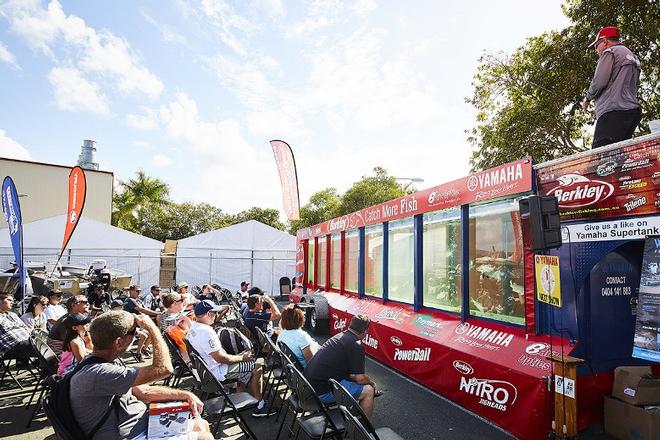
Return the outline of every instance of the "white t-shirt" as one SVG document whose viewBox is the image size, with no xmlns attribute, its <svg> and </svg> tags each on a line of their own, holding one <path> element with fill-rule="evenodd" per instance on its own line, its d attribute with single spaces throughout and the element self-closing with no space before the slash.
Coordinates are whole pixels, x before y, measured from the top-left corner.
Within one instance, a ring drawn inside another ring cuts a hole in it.
<svg viewBox="0 0 660 440">
<path fill-rule="evenodd" d="M 50 304 L 44 309 L 44 314 L 47 320 L 52 320 L 57 321 L 61 317 L 67 313 L 65 308 L 60 304 L 54 305 Z"/>
<path fill-rule="evenodd" d="M 225 356 L 226 352 L 222 347 L 218 335 L 209 325 L 196 322 L 192 322 L 191 327 L 188 333 L 187 338 L 192 346 L 197 350 L 206 364 L 218 380 L 224 380 L 228 369 L 228 364 L 219 363 L 209 355 L 218 351 Z"/>
</svg>

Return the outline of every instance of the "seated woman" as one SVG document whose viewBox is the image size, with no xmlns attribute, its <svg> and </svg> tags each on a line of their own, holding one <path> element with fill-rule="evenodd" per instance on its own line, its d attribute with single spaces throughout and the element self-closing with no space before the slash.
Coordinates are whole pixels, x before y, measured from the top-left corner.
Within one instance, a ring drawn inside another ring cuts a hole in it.
<svg viewBox="0 0 660 440">
<path fill-rule="evenodd" d="M 306 367 L 307 363 L 314 355 L 320 346 L 313 340 L 311 336 L 302 329 L 305 320 L 305 316 L 302 310 L 293 306 L 289 306 L 282 311 L 280 323 L 282 330 L 279 335 L 278 342 L 284 343 L 293 351 L 303 367 Z"/>
<path fill-rule="evenodd" d="M 48 299 L 44 296 L 34 296 L 30 301 L 26 312 L 21 316 L 21 320 L 32 330 L 40 330 L 44 332 L 48 332 L 47 325 L 47 320 L 44 311 L 49 303 Z"/>
<path fill-rule="evenodd" d="M 162 303 L 165 308 L 165 311 L 155 318 L 161 333 L 164 333 L 168 327 L 175 324 L 177 318 L 181 315 L 184 308 L 184 298 L 179 293 L 173 292 L 162 294 Z"/>
<path fill-rule="evenodd" d="M 90 315 L 76 314 L 70 314 L 68 319 L 65 337 L 63 343 L 63 351 L 60 357 L 57 374 L 62 376 L 70 371 L 88 354 L 92 352 L 93 347 L 88 332 L 91 319 Z"/>
</svg>

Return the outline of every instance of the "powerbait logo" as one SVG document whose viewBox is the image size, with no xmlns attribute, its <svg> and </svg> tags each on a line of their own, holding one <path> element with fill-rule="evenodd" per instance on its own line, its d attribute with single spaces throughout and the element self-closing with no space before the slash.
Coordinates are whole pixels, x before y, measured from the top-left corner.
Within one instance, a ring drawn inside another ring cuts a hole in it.
<svg viewBox="0 0 660 440">
<path fill-rule="evenodd" d="M 513 339 L 514 335 L 509 333 L 503 332 L 466 323 L 461 323 L 456 328 L 455 333 L 470 338 L 502 346 L 508 347 Z"/>
<path fill-rule="evenodd" d="M 470 375 L 474 373 L 474 371 L 470 364 L 466 362 L 459 360 L 454 360 L 452 364 L 455 369 L 461 374 L 466 375 Z"/>
<path fill-rule="evenodd" d="M 459 390 L 472 395 L 476 396 L 480 399 L 479 404 L 496 409 L 503 412 L 507 411 L 508 407 L 512 405 L 516 402 L 518 392 L 516 387 L 509 382 L 499 380 L 472 378 L 467 379 L 465 376 L 461 376 L 460 381 Z"/>
<path fill-rule="evenodd" d="M 582 175 L 573 173 L 564 175 L 557 178 L 559 186 L 553 188 L 546 193 L 546 195 L 554 195 L 558 200 L 560 207 L 578 207 L 589 206 L 604 200 L 611 196 L 614 191 L 614 186 L 604 181 L 592 180 Z"/>
<path fill-rule="evenodd" d="M 328 227 L 328 231 L 331 232 L 340 231 L 346 229 L 347 226 L 349 221 L 348 220 L 347 216 L 345 216 L 338 219 L 334 219 L 329 221 Z"/>
<path fill-rule="evenodd" d="M 629 159 L 624 162 L 621 167 L 621 171 L 628 171 L 636 169 L 645 167 L 649 165 L 650 165 L 650 158 L 644 158 L 646 159 L 636 160 L 632 159 L 634 160 Z"/>
<path fill-rule="evenodd" d="M 332 314 L 333 321 L 334 321 L 333 325 L 333 329 L 338 330 L 342 330 L 346 329 L 347 321 L 344 317 L 340 319 L 338 315 L 336 314 Z"/>
<path fill-rule="evenodd" d="M 398 348 L 395 348 L 394 355 L 394 361 L 407 361 L 422 362 L 426 362 L 430 361 L 431 348 L 417 348 L 406 350 L 402 350 Z"/>
<path fill-rule="evenodd" d="M 518 164 L 509 165 L 501 168 L 470 176 L 468 179 L 467 186 L 469 191 L 473 192 L 478 189 L 481 190 L 491 187 L 511 182 L 523 178 L 522 164 L 518 163 Z"/>
<path fill-rule="evenodd" d="M 378 340 L 368 334 L 367 333 L 362 343 L 374 349 L 378 349 Z"/>
</svg>

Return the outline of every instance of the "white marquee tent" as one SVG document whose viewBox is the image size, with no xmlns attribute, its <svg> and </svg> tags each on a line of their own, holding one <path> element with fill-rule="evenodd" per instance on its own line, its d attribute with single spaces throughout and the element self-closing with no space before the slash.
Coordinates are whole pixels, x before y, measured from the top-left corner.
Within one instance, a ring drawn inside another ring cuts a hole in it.
<svg viewBox="0 0 660 440">
<path fill-rule="evenodd" d="M 279 278 L 285 276 L 292 278 L 295 272 L 296 237 L 254 220 L 253 220 L 179 240 L 177 246 L 177 282 L 185 281 L 191 284 L 216 283 L 235 292 L 239 288 L 241 281 L 248 281 L 253 286 L 257 286 L 272 294 L 279 295 Z"/>
<path fill-rule="evenodd" d="M 106 259 L 109 268 L 133 275 L 133 283 L 148 286 L 159 283 L 160 265 L 160 255 L 163 243 L 86 217 L 83 214 L 61 260 L 62 264 L 88 265 L 94 259 Z M 61 246 L 65 224 L 65 214 L 25 223 L 23 229 L 25 261 L 43 262 L 56 260 Z M 8 232 L 6 227 L 0 230 L 0 268 L 8 268 L 14 259 Z"/>
</svg>

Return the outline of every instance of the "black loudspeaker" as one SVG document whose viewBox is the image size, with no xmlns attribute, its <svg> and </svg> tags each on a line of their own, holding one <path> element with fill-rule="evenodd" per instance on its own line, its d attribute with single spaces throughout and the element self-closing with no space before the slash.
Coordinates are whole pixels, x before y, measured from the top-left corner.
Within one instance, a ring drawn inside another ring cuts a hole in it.
<svg viewBox="0 0 660 440">
<path fill-rule="evenodd" d="M 520 213 L 523 218 L 528 217 L 532 235 L 531 239 L 532 249 L 537 251 L 560 247 L 562 243 L 558 200 L 553 196 L 543 196 L 536 195 L 519 200 Z"/>
</svg>

